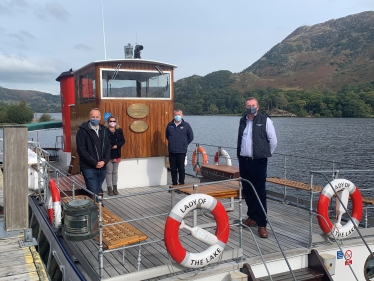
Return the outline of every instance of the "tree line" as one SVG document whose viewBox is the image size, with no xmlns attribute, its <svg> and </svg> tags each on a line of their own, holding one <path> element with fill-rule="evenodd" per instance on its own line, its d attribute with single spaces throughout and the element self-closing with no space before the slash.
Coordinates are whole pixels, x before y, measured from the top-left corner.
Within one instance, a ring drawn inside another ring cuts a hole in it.
<svg viewBox="0 0 374 281">
<path fill-rule="evenodd" d="M 230 71 L 219 71 L 210 74 L 204 77 L 191 77 L 175 82 L 175 108 L 179 108 L 183 110 L 185 115 L 195 115 L 240 114 L 244 113 L 243 107 L 246 98 L 251 96 L 256 98 L 259 102 L 261 111 L 271 115 L 280 110 L 286 111 L 301 117 L 311 116 L 316 117 L 374 117 L 374 81 L 370 83 L 354 86 L 345 85 L 339 91 L 334 91 L 327 89 L 319 92 L 316 87 L 308 90 L 285 90 L 272 88 L 249 90 L 243 93 L 236 91 L 230 87 L 233 82 Z"/>
<path fill-rule="evenodd" d="M 30 123 L 33 119 L 34 114 L 33 110 L 29 108 L 24 100 L 21 100 L 17 106 L 17 104 L 13 104 L 9 105 L 5 104 L 0 105 L 0 123 L 22 124 Z"/>
<path fill-rule="evenodd" d="M 17 104 L 12 104 L 11 105 L 5 104 L 0 104 L 0 124 L 26 124 L 32 122 L 34 117 L 34 111 L 27 105 L 26 101 L 22 100 Z M 40 122 L 44 122 L 53 120 L 51 114 L 43 113 L 37 121 Z"/>
</svg>

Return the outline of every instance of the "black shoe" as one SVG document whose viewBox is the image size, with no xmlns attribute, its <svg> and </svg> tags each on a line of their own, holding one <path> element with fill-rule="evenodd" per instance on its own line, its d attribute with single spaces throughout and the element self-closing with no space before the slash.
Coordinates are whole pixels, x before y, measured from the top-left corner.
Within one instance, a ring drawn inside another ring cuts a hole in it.
<svg viewBox="0 0 374 281">
<path fill-rule="evenodd" d="M 178 183 L 172 183 L 172 185 L 178 185 Z"/>
<path fill-rule="evenodd" d="M 179 183 L 179 185 L 184 185 L 186 183 Z"/>
</svg>

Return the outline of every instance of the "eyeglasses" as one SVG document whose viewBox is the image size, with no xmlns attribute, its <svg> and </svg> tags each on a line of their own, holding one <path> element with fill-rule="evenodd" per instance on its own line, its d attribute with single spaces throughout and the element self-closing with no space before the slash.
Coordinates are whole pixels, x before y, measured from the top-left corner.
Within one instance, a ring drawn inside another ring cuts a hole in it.
<svg viewBox="0 0 374 281">
<path fill-rule="evenodd" d="M 109 120 L 109 122 L 116 122 L 116 120 Z"/>
</svg>

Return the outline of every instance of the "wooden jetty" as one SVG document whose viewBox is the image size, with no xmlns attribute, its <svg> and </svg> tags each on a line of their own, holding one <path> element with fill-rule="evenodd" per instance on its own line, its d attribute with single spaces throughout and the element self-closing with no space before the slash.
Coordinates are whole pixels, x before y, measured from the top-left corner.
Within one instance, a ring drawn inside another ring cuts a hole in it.
<svg viewBox="0 0 374 281">
<path fill-rule="evenodd" d="M 6 234 L 0 231 L 0 234 L 4 234 L 5 238 L 0 238 L 0 281 L 17 280 L 35 280 L 45 281 L 49 280 L 39 255 L 34 246 L 28 247 L 20 247 L 19 241 L 24 239 L 23 234 L 19 234 L 15 236 L 10 237 Z M 3 175 L 0 168 L 0 206 L 3 207 Z M 4 227 L 4 214 L 0 212 L 0 228 Z"/>
</svg>

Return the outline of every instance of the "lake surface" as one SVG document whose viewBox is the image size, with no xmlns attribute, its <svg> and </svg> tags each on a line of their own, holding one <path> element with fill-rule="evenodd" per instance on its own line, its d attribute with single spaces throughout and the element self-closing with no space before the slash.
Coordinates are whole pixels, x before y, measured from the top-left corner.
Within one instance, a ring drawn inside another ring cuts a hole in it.
<svg viewBox="0 0 374 281">
<path fill-rule="evenodd" d="M 331 181 L 333 169 L 340 169 L 340 177 L 350 180 L 361 188 L 373 188 L 374 172 L 357 172 L 358 169 L 363 170 L 374 169 L 374 119 L 362 118 L 309 118 L 276 117 L 272 118 L 277 135 L 278 145 L 273 156 L 269 159 L 268 176 L 285 177 L 285 162 L 287 167 L 286 177 L 303 182 L 310 182 L 310 170 L 329 170 L 325 173 Z M 222 146 L 233 159 L 233 164 L 237 165 L 236 150 L 238 127 L 240 117 L 216 116 L 186 116 L 184 120 L 191 124 L 195 135 L 194 143 L 200 143 L 206 150 L 209 155 L 209 161 L 213 164 L 213 158 L 218 146 Z M 320 175 L 314 175 L 314 183 L 324 186 L 329 182 Z M 191 157 L 194 145 L 190 145 L 188 157 Z M 207 146 L 214 143 L 215 147 Z M 192 168 L 187 170 L 193 173 Z M 370 194 L 374 194 L 371 190 Z"/>
<path fill-rule="evenodd" d="M 285 163 L 286 167 L 286 177 L 304 182 L 310 182 L 310 170 L 328 170 L 325 174 L 331 179 L 333 169 L 340 169 L 340 176 L 350 180 L 362 189 L 373 188 L 374 172 L 358 172 L 357 169 L 364 170 L 374 169 L 374 118 L 308 118 L 276 117 L 272 118 L 278 138 L 278 145 L 273 156 L 269 160 L 268 176 L 285 177 Z M 232 159 L 233 165 L 237 165 L 236 152 L 237 133 L 240 116 L 185 116 L 185 121 L 189 122 L 194 132 L 195 137 L 193 143 L 189 145 L 187 172 L 194 175 L 190 161 L 193 150 L 197 143 L 204 147 L 209 156 L 209 163 L 213 163 L 214 155 L 219 145 L 226 150 Z M 62 129 L 34 132 L 29 133 L 30 140 L 38 140 L 43 147 L 55 147 L 56 136 L 62 136 Z M 317 174 L 314 178 L 315 183 L 323 186 L 327 184 L 326 179 Z M 61 121 L 61 113 L 53 113 L 52 117 Z M 2 135 L 2 130 L 0 130 L 0 138 Z M 224 163 L 223 158 L 219 163 Z"/>
</svg>

